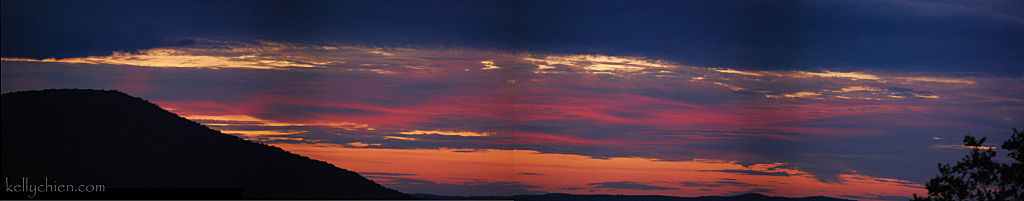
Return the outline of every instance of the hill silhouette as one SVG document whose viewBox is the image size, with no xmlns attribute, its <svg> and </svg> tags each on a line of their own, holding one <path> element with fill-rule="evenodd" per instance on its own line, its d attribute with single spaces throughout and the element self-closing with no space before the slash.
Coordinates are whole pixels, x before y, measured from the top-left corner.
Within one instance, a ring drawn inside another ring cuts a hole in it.
<svg viewBox="0 0 1024 201">
<path fill-rule="evenodd" d="M 290 153 L 279 148 L 249 141 L 214 130 L 165 110 L 145 100 L 115 91 L 63 89 L 6 93 L 2 95 L 2 119 L 0 173 L 13 184 L 19 184 L 22 178 L 28 178 L 31 184 L 99 184 L 104 185 L 107 192 L 39 193 L 34 199 L 94 198 L 107 199 L 221 199 L 417 199 L 411 196 L 384 187 L 355 173 L 325 162 Z M 4 193 L 4 199 L 26 199 L 27 193 Z"/>
<path fill-rule="evenodd" d="M 553 193 L 538 195 L 493 196 L 447 196 L 424 194 L 413 194 L 419 198 L 429 200 L 505 200 L 528 201 L 553 201 L 576 200 L 599 201 L 632 201 L 636 200 L 653 201 L 850 201 L 852 200 L 819 196 L 795 198 L 768 196 L 754 193 L 750 193 L 733 196 L 712 196 L 690 197 L 661 196 L 657 195 L 604 195 L 602 194 L 588 195 Z"/>
</svg>

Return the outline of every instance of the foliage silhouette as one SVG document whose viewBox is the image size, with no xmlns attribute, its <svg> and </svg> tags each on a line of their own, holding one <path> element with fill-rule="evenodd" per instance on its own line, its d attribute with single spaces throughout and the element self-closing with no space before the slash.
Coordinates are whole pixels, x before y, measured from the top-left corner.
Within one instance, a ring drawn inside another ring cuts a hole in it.
<svg viewBox="0 0 1024 201">
<path fill-rule="evenodd" d="M 911 201 L 947 201 L 964 200 L 993 201 L 1024 200 L 1024 160 L 1024 134 L 1014 129 L 1011 138 L 1002 144 L 1001 148 L 1010 152 L 1006 155 L 1013 160 L 1009 163 L 1001 163 L 994 148 L 984 147 L 985 137 L 978 139 L 969 135 L 964 137 L 964 146 L 971 148 L 971 152 L 954 166 L 947 164 L 939 164 L 940 175 L 930 180 L 926 185 L 928 192 L 928 197 L 919 197 L 915 194 Z"/>
<path fill-rule="evenodd" d="M 178 192 L 208 192 L 204 191 L 173 191 L 173 189 L 240 189 L 239 198 L 252 199 L 416 199 L 411 196 L 383 187 L 353 172 L 336 167 L 329 163 L 290 153 L 279 148 L 249 141 L 217 131 L 169 112 L 148 101 L 115 91 L 63 89 L 6 93 L 2 95 L 2 167 L 0 175 L 15 181 L 23 177 L 42 184 L 44 179 L 61 184 L 100 184 L 109 189 L 123 189 L 102 193 L 52 193 L 35 199 L 71 198 L 166 199 L 167 193 L 158 189 L 172 189 L 171 194 Z M 129 197 L 110 195 L 118 192 L 135 192 Z M 197 197 L 183 197 L 209 199 L 201 195 Z"/>
</svg>

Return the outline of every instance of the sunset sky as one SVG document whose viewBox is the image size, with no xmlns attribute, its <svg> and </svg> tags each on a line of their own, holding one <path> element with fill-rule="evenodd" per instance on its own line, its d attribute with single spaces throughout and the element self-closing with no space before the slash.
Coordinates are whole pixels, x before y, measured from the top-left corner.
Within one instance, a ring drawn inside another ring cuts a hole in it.
<svg viewBox="0 0 1024 201">
<path fill-rule="evenodd" d="M 861 200 L 900 200 L 915 194 L 924 194 L 923 183 L 937 174 L 936 164 L 957 161 L 967 149 L 959 145 L 963 135 L 988 136 L 991 142 L 1003 142 L 1014 127 L 1024 127 L 1024 3 L 1014 1 L 954 2 L 885 1 L 724 1 L 702 2 L 649 1 L 633 2 L 573 1 L 254 1 L 169 1 L 165 2 L 71 1 L 2 1 L 2 92 L 55 88 L 114 89 L 152 101 L 167 110 L 226 133 L 332 163 L 402 192 L 450 195 L 500 195 L 552 193 L 699 196 L 753 192 L 776 196 L 828 196 Z"/>
</svg>

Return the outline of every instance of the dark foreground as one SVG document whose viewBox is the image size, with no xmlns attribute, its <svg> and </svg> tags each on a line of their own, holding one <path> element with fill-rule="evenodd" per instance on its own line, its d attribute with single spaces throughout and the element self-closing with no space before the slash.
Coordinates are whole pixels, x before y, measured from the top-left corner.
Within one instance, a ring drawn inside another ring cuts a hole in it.
<svg viewBox="0 0 1024 201">
<path fill-rule="evenodd" d="M 167 111 L 145 100 L 114 91 L 86 90 L 45 90 L 2 94 L 1 173 L 6 180 L 4 185 L 20 185 L 34 188 L 11 189 L 16 192 L 3 191 L 3 199 L 267 199 L 416 199 L 411 196 L 384 187 L 355 173 L 325 162 L 290 153 L 279 148 L 244 140 L 209 128 Z"/>
</svg>

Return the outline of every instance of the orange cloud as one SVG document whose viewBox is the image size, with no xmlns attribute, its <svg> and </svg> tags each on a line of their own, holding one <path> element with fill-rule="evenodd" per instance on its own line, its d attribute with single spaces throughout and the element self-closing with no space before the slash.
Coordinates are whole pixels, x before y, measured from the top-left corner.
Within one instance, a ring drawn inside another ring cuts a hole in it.
<svg viewBox="0 0 1024 201">
<path fill-rule="evenodd" d="M 96 56 L 80 58 L 52 59 L 44 59 L 40 60 L 32 59 L 10 58 L 1 58 L 5 61 L 41 62 L 56 63 L 99 64 L 124 65 L 151 67 L 176 67 L 199 68 L 243 68 L 266 69 L 275 69 L 289 67 L 316 67 L 319 65 L 269 58 L 261 58 L 255 55 L 229 56 L 203 55 L 197 55 L 181 50 L 175 49 L 160 48 L 156 49 L 142 50 L 136 53 L 120 52 L 115 52 L 109 56 Z"/>
<path fill-rule="evenodd" d="M 934 82 L 938 83 L 957 84 L 964 84 L 971 85 L 978 84 L 974 81 L 963 79 L 948 78 L 932 77 L 895 77 L 894 79 L 910 81 L 919 82 Z"/>
<path fill-rule="evenodd" d="M 219 130 L 223 133 L 230 134 L 237 134 L 249 136 L 275 135 L 287 135 L 304 133 L 309 131 L 291 130 Z"/>
<path fill-rule="evenodd" d="M 482 68 L 480 69 L 482 70 L 488 70 L 497 69 L 501 69 L 501 67 L 495 65 L 494 61 L 486 60 L 488 61 L 481 61 L 480 63 L 484 65 L 486 67 Z"/>
<path fill-rule="evenodd" d="M 345 144 L 352 147 L 358 147 L 363 148 L 361 147 L 378 146 L 382 145 L 377 143 L 371 144 L 360 142 L 354 142 L 350 143 Z"/>
<path fill-rule="evenodd" d="M 762 73 L 753 72 L 747 71 L 743 71 L 726 68 L 711 68 L 711 70 L 723 73 L 728 73 L 744 75 L 753 76 L 764 76 L 764 74 Z"/>
<path fill-rule="evenodd" d="M 413 135 L 444 135 L 457 136 L 472 137 L 476 137 L 489 136 L 494 134 L 492 133 L 473 132 L 467 131 L 448 131 L 432 130 L 434 131 L 426 130 L 414 130 L 410 131 L 399 132 L 398 134 Z"/>
<path fill-rule="evenodd" d="M 683 161 L 666 161 L 644 158 L 619 158 L 597 159 L 579 155 L 542 153 L 530 150 L 508 150 L 410 149 L 348 148 L 330 144 L 285 144 L 279 143 L 274 145 L 296 153 L 328 161 L 344 168 L 359 172 L 382 172 L 397 173 L 395 177 L 418 179 L 441 183 L 457 184 L 464 182 L 458 178 L 472 178 L 492 182 L 516 182 L 539 187 L 535 190 L 550 192 L 588 194 L 596 193 L 617 194 L 655 194 L 681 196 L 699 196 L 709 194 L 727 194 L 732 191 L 742 191 L 757 188 L 773 190 L 772 195 L 787 196 L 809 196 L 870 195 L 901 196 L 924 193 L 922 185 L 903 180 L 872 177 L 854 173 L 840 174 L 841 183 L 823 183 L 807 172 L 787 168 L 781 163 L 742 165 L 729 161 L 698 159 Z M 660 189 L 599 189 L 589 188 L 589 183 L 629 181 L 667 187 Z M 736 181 L 746 185 L 733 185 L 710 188 L 711 192 L 697 190 L 701 187 L 684 184 L 711 181 Z M 744 172 L 768 172 L 768 174 L 755 174 L 735 173 Z M 389 178 L 376 178 L 385 184 L 389 183 Z M 367 147 L 373 145 L 363 144 L 349 145 L 355 147 Z"/>
<path fill-rule="evenodd" d="M 868 80 L 882 80 L 879 76 L 871 74 L 858 72 L 835 72 L 826 70 L 822 72 L 815 72 L 797 71 L 797 77 L 814 76 L 828 78 L 845 78 L 857 80 L 859 79 Z"/>
<path fill-rule="evenodd" d="M 601 55 L 548 55 L 541 58 L 536 58 L 528 56 L 522 57 L 522 60 L 538 65 L 539 70 L 553 69 L 557 65 L 573 68 L 596 74 L 603 74 L 618 75 L 622 73 L 637 72 L 650 69 L 658 69 L 673 68 L 674 66 L 662 61 L 652 61 L 637 57 L 621 57 Z"/>
<path fill-rule="evenodd" d="M 258 118 L 246 115 L 194 115 L 186 114 L 190 111 L 181 111 L 186 113 L 181 116 L 187 119 L 204 122 L 206 125 L 219 126 L 253 126 L 276 127 L 314 126 L 338 128 L 348 130 L 375 130 L 367 124 L 348 122 L 320 121 L 298 122 L 285 122 Z"/>
<path fill-rule="evenodd" d="M 778 98 L 782 97 L 789 98 L 803 98 L 816 97 L 821 95 L 820 93 L 803 91 L 801 92 L 797 92 L 788 94 L 774 95 L 766 95 L 766 97 L 771 98 Z"/>
</svg>

